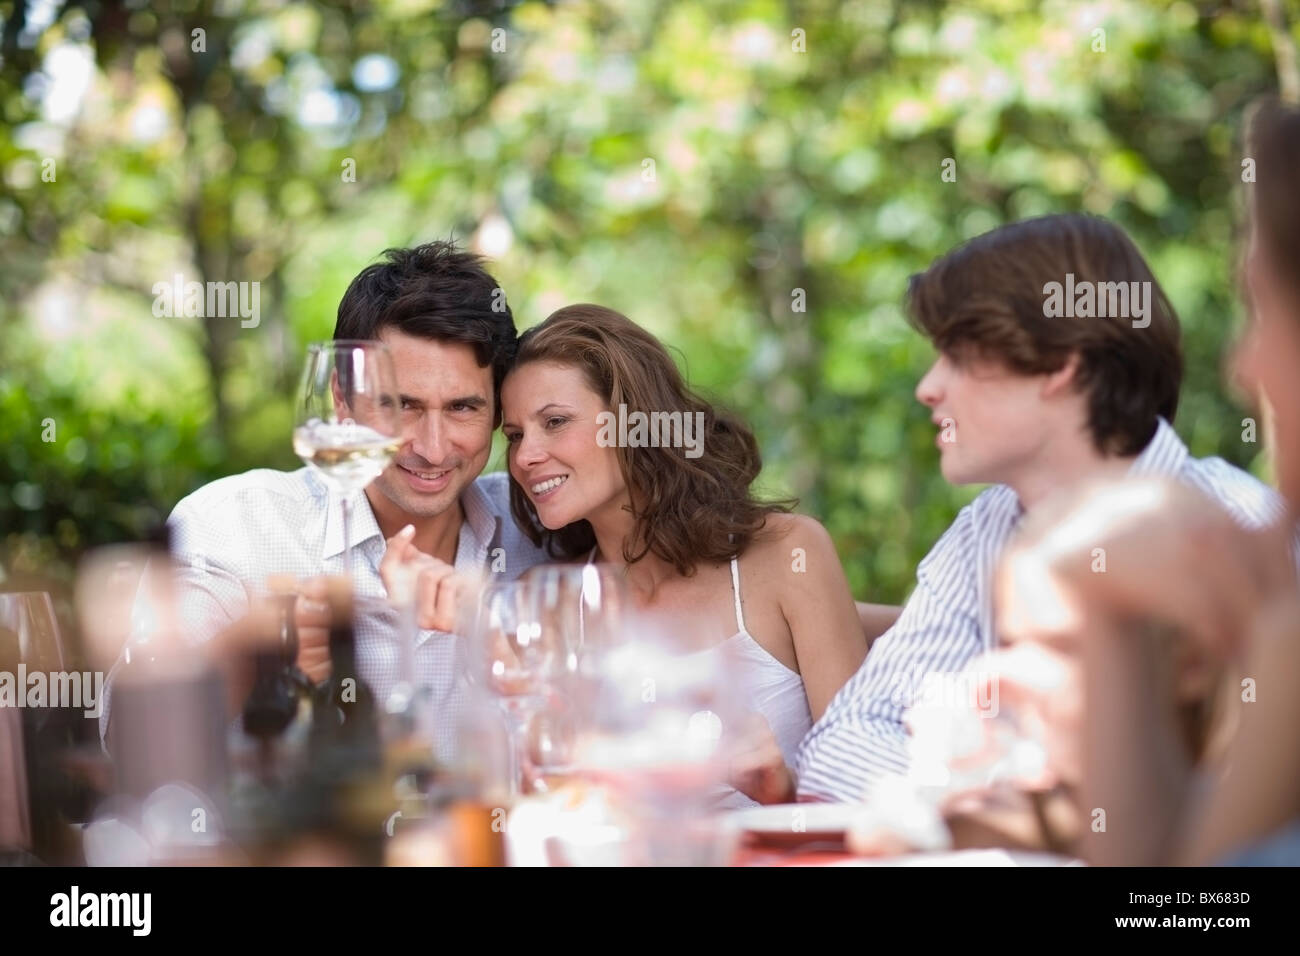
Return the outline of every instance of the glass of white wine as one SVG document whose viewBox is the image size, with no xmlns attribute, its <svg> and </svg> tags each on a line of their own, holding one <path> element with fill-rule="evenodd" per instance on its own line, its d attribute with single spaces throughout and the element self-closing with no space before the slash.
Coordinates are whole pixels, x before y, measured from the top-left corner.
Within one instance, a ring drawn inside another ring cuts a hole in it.
<svg viewBox="0 0 1300 956">
<path fill-rule="evenodd" d="M 350 497 L 366 486 L 386 469 L 401 444 L 399 398 L 393 362 L 386 345 L 377 341 L 338 340 L 310 345 L 299 392 L 293 441 L 294 452 L 341 496 L 345 573 L 351 576 Z"/>
</svg>

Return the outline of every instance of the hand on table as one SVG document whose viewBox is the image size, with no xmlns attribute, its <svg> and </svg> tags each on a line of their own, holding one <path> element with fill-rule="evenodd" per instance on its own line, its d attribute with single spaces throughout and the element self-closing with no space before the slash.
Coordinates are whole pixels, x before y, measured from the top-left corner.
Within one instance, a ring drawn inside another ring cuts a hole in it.
<svg viewBox="0 0 1300 956">
<path fill-rule="evenodd" d="M 770 726 L 761 714 L 750 714 L 734 745 L 728 769 L 728 784 L 761 804 L 774 804 L 794 801 L 795 783 L 793 774 L 786 765 L 782 752 Z"/>
</svg>

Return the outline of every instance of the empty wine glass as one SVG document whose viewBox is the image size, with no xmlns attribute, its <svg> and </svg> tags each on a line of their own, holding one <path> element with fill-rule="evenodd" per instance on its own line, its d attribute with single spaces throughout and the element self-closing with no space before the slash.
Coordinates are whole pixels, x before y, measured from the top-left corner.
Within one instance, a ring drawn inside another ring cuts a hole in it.
<svg viewBox="0 0 1300 956">
<path fill-rule="evenodd" d="M 388 466 L 401 444 L 399 398 L 392 358 L 386 346 L 378 341 L 337 340 L 309 345 L 298 400 L 293 440 L 294 452 L 341 495 L 345 574 L 351 575 L 350 496 L 378 477 Z"/>
<path fill-rule="evenodd" d="M 523 746 L 529 718 L 545 703 L 549 682 L 561 673 L 566 656 L 561 633 L 552 628 L 543 628 L 538 608 L 537 589 L 525 581 L 490 584 L 482 591 L 474 625 L 467 630 L 471 675 L 497 702 L 505 718 L 508 730 L 511 797 L 521 792 Z"/>
<path fill-rule="evenodd" d="M 564 650 L 564 670 L 568 673 L 579 673 L 594 666 L 600 654 L 611 649 L 623 635 L 622 621 L 628 604 L 625 580 L 609 565 L 587 564 L 583 565 L 539 565 L 527 571 L 521 580 L 535 589 L 538 614 L 544 627 L 554 630 Z"/>
<path fill-rule="evenodd" d="M 63 644 L 50 595 L 45 592 L 0 593 L 0 671 L 13 674 L 21 663 L 29 673 L 63 671 L 65 658 Z M 15 707 L 0 707 L 0 853 L 32 847 L 32 791 L 28 775 L 29 745 L 39 737 L 38 727 L 24 725 L 24 715 L 30 712 Z M 16 693 L 25 697 L 29 687 L 18 683 Z M 37 761 L 49 756 L 37 752 Z"/>
<path fill-rule="evenodd" d="M 19 592 L 0 594 L 0 654 L 0 661 L 24 662 L 29 671 L 61 671 L 65 669 L 63 644 L 50 595 L 46 592 Z"/>
<path fill-rule="evenodd" d="M 624 632 L 622 624 L 627 599 L 625 581 L 610 565 L 541 565 L 529 570 L 522 578 L 532 590 L 541 627 L 555 642 L 563 657 L 559 668 L 548 685 L 544 706 L 535 710 L 528 731 L 528 758 L 540 780 L 571 771 L 572 753 L 583 715 L 591 715 L 595 694 L 594 679 L 600 672 L 600 658 L 614 647 Z"/>
</svg>

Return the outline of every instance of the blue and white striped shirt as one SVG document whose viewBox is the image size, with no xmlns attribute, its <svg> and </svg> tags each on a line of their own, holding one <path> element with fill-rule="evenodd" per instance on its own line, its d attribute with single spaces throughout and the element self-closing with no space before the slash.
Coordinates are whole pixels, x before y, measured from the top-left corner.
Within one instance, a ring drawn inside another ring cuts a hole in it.
<svg viewBox="0 0 1300 956">
<path fill-rule="evenodd" d="M 965 508 L 918 566 L 916 586 L 896 623 L 875 642 L 859 670 L 841 689 L 801 744 L 796 764 L 800 798 L 851 802 L 865 797 L 882 777 L 907 772 L 907 735 L 902 719 L 928 673 L 955 673 L 994 644 L 992 585 L 997 561 L 1024 513 L 1012 488 L 998 484 L 985 490 Z M 1193 459 L 1171 426 L 1161 418 L 1155 436 L 1134 461 L 1128 474 L 1170 476 L 1186 482 L 1220 504 L 1243 527 L 1257 528 L 1276 523 L 1285 516 L 1281 498 L 1268 486 L 1219 458 Z"/>
</svg>

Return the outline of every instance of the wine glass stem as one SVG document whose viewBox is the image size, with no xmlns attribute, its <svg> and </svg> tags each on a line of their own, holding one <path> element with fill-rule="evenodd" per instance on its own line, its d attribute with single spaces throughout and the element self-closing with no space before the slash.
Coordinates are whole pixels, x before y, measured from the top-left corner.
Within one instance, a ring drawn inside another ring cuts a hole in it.
<svg viewBox="0 0 1300 956">
<path fill-rule="evenodd" d="M 342 498 L 342 517 L 343 549 L 343 572 L 345 576 L 352 578 L 352 555 L 350 539 L 350 502 L 346 493 Z"/>
<path fill-rule="evenodd" d="M 523 793 L 522 779 L 523 775 L 523 754 L 528 718 L 527 714 L 521 713 L 513 707 L 507 706 L 505 712 L 507 731 L 507 754 L 509 778 L 509 794 L 512 799 L 520 797 Z"/>
</svg>

